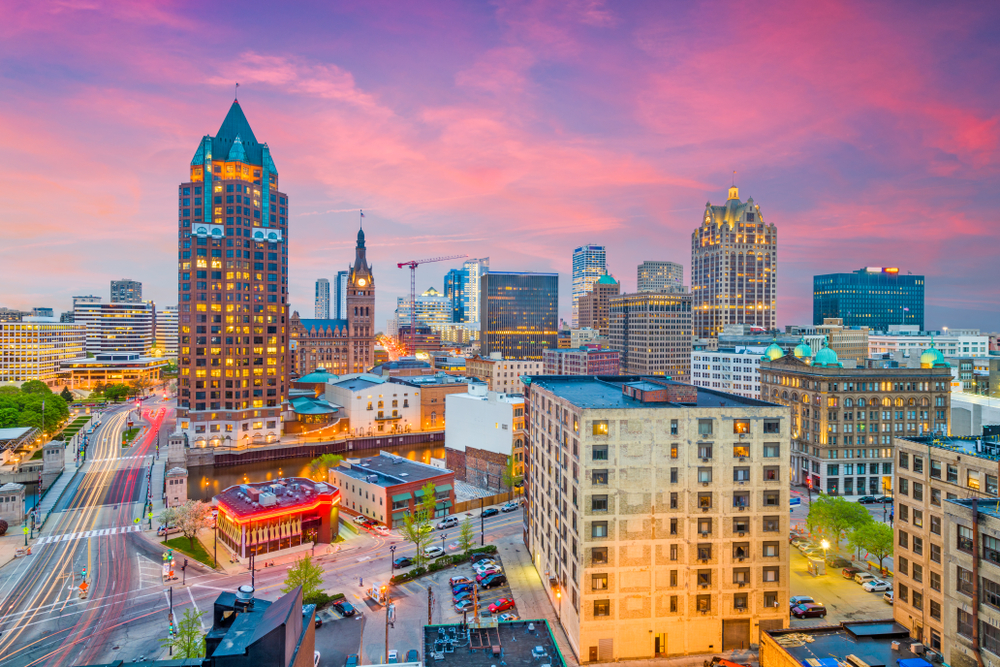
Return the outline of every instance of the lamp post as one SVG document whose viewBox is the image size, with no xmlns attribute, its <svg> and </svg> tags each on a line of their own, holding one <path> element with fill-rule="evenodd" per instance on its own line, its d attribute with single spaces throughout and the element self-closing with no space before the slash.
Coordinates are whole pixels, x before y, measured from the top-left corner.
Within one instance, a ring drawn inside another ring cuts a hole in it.
<svg viewBox="0 0 1000 667">
<path fill-rule="evenodd" d="M 442 545 L 442 551 L 445 551 L 445 541 L 447 536 L 446 534 L 442 534 L 441 539 Z"/>
<path fill-rule="evenodd" d="M 826 539 L 822 540 L 820 546 L 823 548 L 824 552 L 824 562 L 826 562 L 827 553 L 827 549 L 828 551 L 830 545 L 828 541 Z"/>
</svg>

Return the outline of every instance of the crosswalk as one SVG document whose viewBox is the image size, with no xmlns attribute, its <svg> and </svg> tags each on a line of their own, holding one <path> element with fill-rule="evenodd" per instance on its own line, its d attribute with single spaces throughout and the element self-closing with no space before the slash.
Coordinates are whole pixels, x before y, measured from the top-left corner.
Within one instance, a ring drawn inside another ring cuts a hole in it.
<svg viewBox="0 0 1000 667">
<path fill-rule="evenodd" d="M 138 532 L 142 529 L 137 525 L 131 525 L 112 528 L 91 530 L 89 531 L 42 537 L 36 542 L 35 546 L 42 546 L 46 544 L 83 539 L 108 535 L 121 534 L 132 532 Z"/>
<path fill-rule="evenodd" d="M 94 459 L 89 459 L 91 463 L 118 461 L 146 461 L 152 459 L 152 455 L 148 455 L 144 456 L 134 456 L 118 457 Z"/>
</svg>

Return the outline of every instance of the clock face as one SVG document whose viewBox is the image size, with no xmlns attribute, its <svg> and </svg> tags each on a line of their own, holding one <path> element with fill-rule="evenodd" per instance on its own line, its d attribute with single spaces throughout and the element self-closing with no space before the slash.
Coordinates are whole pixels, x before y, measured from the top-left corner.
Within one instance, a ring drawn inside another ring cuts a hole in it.
<svg viewBox="0 0 1000 667">
<path fill-rule="evenodd" d="M 367 283 L 366 279 L 362 278 L 358 281 L 359 286 L 365 286 Z"/>
</svg>

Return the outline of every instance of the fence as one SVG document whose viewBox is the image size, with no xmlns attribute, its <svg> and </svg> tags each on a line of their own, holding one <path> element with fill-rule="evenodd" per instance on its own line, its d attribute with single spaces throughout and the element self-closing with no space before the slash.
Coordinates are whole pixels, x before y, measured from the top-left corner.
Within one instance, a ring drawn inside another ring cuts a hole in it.
<svg viewBox="0 0 1000 667">
<path fill-rule="evenodd" d="M 504 503 L 510 500 L 514 497 L 512 493 L 508 492 L 502 493 L 466 501 L 456 502 L 453 507 L 453 514 L 468 512 L 474 509 L 484 508 L 495 504 Z"/>
</svg>

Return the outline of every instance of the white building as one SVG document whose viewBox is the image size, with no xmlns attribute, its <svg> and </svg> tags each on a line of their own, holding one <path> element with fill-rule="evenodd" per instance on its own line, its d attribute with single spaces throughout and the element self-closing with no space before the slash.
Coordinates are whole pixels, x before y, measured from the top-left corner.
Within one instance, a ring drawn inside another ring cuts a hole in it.
<svg viewBox="0 0 1000 667">
<path fill-rule="evenodd" d="M 154 330 L 154 306 L 149 303 L 85 303 L 77 302 L 74 308 L 74 323 L 86 326 L 86 352 L 92 354 L 104 352 L 135 352 L 148 357 L 153 342 Z"/>
<path fill-rule="evenodd" d="M 315 289 L 315 302 L 314 311 L 316 319 L 330 319 L 331 304 L 330 283 L 327 278 L 321 278 L 316 280 Z"/>
<path fill-rule="evenodd" d="M 589 244 L 576 248 L 572 255 L 572 326 L 576 329 L 579 325 L 579 300 L 586 294 L 592 291 L 594 282 L 607 273 L 606 264 L 606 247 L 602 245 Z"/>
<path fill-rule="evenodd" d="M 428 326 L 435 330 L 440 327 L 452 324 L 453 309 L 451 300 L 443 295 L 431 286 L 423 293 L 415 297 L 414 310 L 416 327 Z M 397 303 L 395 320 L 397 332 L 400 327 L 409 327 L 410 321 L 410 305 L 408 297 L 397 297 Z"/>
<path fill-rule="evenodd" d="M 178 310 L 177 306 L 168 306 L 164 309 L 156 312 L 156 334 L 155 338 L 157 347 L 163 350 L 164 355 L 170 357 L 176 357 L 178 353 Z"/>
<path fill-rule="evenodd" d="M 40 380 L 50 385 L 56 384 L 62 361 L 84 356 L 86 329 L 79 323 L 42 322 L 0 322 L 0 382 L 22 383 L 31 380 Z"/>
<path fill-rule="evenodd" d="M 480 284 L 482 275 L 489 271 L 489 257 L 466 260 L 463 265 L 463 296 L 466 307 L 466 322 L 480 324 L 480 297 L 481 291 Z"/>
<path fill-rule="evenodd" d="M 527 438 L 525 429 L 524 402 L 523 396 L 490 391 L 485 384 L 473 383 L 468 385 L 468 392 L 449 394 L 445 400 L 447 418 L 445 430 L 445 448 L 465 453 L 465 480 L 482 487 L 485 478 L 487 488 L 501 486 L 503 479 L 503 470 L 511 464 L 514 476 L 523 476 L 524 466 L 524 448 Z"/>
<path fill-rule="evenodd" d="M 765 347 L 735 347 L 709 351 L 692 351 L 691 356 L 691 382 L 694 386 L 718 390 L 744 397 L 756 399 L 760 397 L 760 360 L 765 351 Z"/>
<path fill-rule="evenodd" d="M 683 267 L 679 264 L 667 261 L 653 261 L 647 260 L 637 266 L 637 292 L 658 292 L 668 290 L 683 291 Z"/>
<path fill-rule="evenodd" d="M 326 384 L 325 399 L 330 403 L 342 407 L 352 434 L 358 436 L 417 431 L 421 428 L 420 389 L 390 382 L 388 378 L 363 373 L 342 376 L 339 380 Z"/>
<path fill-rule="evenodd" d="M 930 346 L 932 337 L 935 347 L 946 357 L 985 356 L 989 354 L 989 335 L 980 335 L 979 330 L 961 330 L 933 332 L 922 331 L 915 325 L 890 326 L 888 332 L 870 332 L 868 337 L 869 345 L 869 357 L 900 351 L 908 354 L 915 350 L 918 356 Z"/>
</svg>

